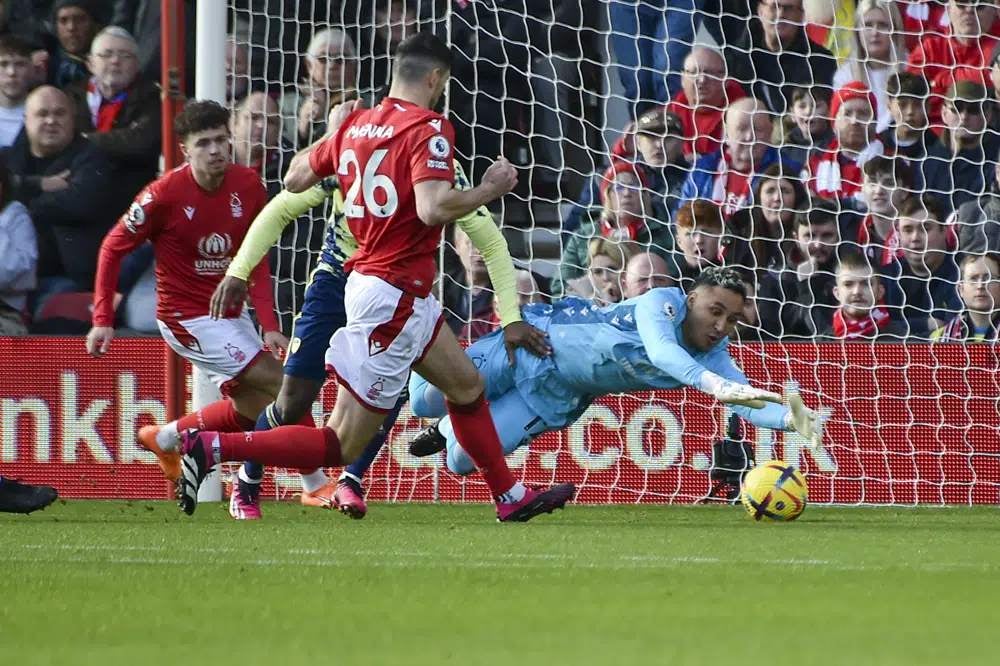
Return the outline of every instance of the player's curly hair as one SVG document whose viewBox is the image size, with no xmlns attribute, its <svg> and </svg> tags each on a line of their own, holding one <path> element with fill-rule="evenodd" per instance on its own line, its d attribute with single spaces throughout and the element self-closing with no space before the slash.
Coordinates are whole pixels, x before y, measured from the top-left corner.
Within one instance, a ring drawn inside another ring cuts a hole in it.
<svg viewBox="0 0 1000 666">
<path fill-rule="evenodd" d="M 228 127 L 230 118 L 229 112 L 217 102 L 209 100 L 195 100 L 187 103 L 181 113 L 176 116 L 174 123 L 176 136 L 179 141 L 184 142 L 189 135 L 211 129 L 222 127 Z"/>
<path fill-rule="evenodd" d="M 708 267 L 702 270 L 695 279 L 691 289 L 692 291 L 701 286 L 721 287 L 738 294 L 745 299 L 748 297 L 746 284 L 738 269 L 728 266 L 723 266 L 719 267 Z"/>
</svg>

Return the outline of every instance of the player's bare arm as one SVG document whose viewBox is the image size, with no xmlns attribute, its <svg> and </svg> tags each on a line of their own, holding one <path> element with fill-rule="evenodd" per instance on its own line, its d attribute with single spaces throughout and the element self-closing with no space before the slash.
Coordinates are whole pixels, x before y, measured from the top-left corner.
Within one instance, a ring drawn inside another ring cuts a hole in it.
<svg viewBox="0 0 1000 666">
<path fill-rule="evenodd" d="M 210 316 L 214 319 L 221 319 L 231 315 L 230 313 L 237 311 L 247 299 L 248 291 L 248 285 L 246 280 L 230 275 L 226 275 L 215 289 L 210 302 Z"/>
<path fill-rule="evenodd" d="M 362 103 L 360 99 L 339 103 L 331 109 L 328 118 L 328 125 L 326 134 L 309 146 L 298 152 L 291 162 L 283 182 L 285 189 L 297 194 L 305 191 L 320 181 L 321 177 L 314 172 L 310 163 L 310 155 L 317 146 L 333 137 L 348 116 L 356 110 L 362 107 Z"/>
<path fill-rule="evenodd" d="M 443 180 L 427 180 L 414 185 L 415 197 L 418 217 L 429 226 L 447 224 L 498 198 L 511 191 L 517 185 L 517 171 L 504 157 L 498 157 L 486 171 L 479 185 L 469 190 L 461 190 L 454 188 L 451 182 Z"/>
</svg>

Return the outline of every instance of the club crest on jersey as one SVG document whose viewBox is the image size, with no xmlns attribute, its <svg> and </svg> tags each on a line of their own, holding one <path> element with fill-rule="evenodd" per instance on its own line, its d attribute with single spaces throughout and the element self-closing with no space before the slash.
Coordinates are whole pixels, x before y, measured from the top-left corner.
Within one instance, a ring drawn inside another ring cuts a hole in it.
<svg viewBox="0 0 1000 666">
<path fill-rule="evenodd" d="M 230 357 L 237 363 L 241 363 L 245 362 L 247 357 L 245 352 L 231 343 L 226 343 L 225 349 Z"/>
<path fill-rule="evenodd" d="M 379 377 L 371 384 L 366 393 L 367 400 L 375 401 L 380 398 L 384 389 L 384 378 Z"/>
<path fill-rule="evenodd" d="M 237 193 L 233 192 L 230 200 L 231 214 L 233 218 L 241 218 L 243 215 L 243 206 L 241 201 Z"/>
<path fill-rule="evenodd" d="M 428 144 L 428 148 L 431 154 L 436 157 L 441 158 L 448 156 L 450 149 L 450 144 L 446 138 L 443 135 L 439 134 L 431 138 Z"/>
<path fill-rule="evenodd" d="M 137 202 L 133 202 L 130 206 L 128 211 L 123 220 L 125 227 L 133 234 L 137 233 L 138 229 L 145 223 L 146 219 L 145 212 L 141 204 Z"/>
<path fill-rule="evenodd" d="M 671 303 L 664 303 L 663 308 L 664 313 L 668 319 L 673 320 L 676 315 L 676 311 L 674 307 Z"/>
</svg>

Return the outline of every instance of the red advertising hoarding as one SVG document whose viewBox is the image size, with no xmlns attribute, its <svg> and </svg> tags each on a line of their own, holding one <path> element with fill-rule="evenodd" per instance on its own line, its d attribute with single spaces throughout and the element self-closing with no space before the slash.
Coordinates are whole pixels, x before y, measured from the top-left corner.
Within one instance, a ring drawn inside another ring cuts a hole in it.
<svg viewBox="0 0 1000 666">
<path fill-rule="evenodd" d="M 825 405 L 835 410 L 821 450 L 808 450 L 799 436 L 749 429 L 759 460 L 779 457 L 801 466 L 807 473 L 813 502 L 883 504 L 1000 503 L 1000 384 L 996 352 L 988 345 L 764 345 L 736 347 L 734 354 L 755 384 L 778 390 L 787 379 L 797 379 L 809 405 Z M 54 484 L 65 497 L 116 498 L 165 498 L 169 491 L 150 455 L 136 447 L 133 434 L 142 425 L 165 418 L 164 344 L 157 338 L 116 339 L 109 355 L 99 360 L 86 355 L 81 338 L 0 338 L 0 473 L 27 481 Z M 549 434 L 512 456 L 511 465 L 530 482 L 570 480 L 581 485 L 580 502 L 694 502 L 708 493 L 712 443 L 724 430 L 727 414 L 722 406 L 695 390 L 652 392 L 604 398 L 593 405 L 578 423 L 562 432 Z M 443 469 L 441 459 L 414 459 L 405 451 L 409 438 L 423 425 L 405 410 L 370 474 L 369 498 L 397 500 L 486 500 L 485 486 L 476 479 L 459 479 Z M 289 496 L 298 485 L 293 474 L 277 471 L 264 491 L 275 496 Z M 329 394 L 321 401 L 330 408 Z"/>
</svg>

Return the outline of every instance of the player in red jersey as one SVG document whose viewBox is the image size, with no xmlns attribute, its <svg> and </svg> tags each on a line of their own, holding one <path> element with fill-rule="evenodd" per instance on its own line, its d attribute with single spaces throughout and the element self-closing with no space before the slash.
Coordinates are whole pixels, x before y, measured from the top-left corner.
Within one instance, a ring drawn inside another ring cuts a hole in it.
<svg viewBox="0 0 1000 666">
<path fill-rule="evenodd" d="M 238 433 L 253 426 L 258 413 L 273 400 L 283 377 L 278 355 L 288 344 L 275 316 L 270 274 L 266 259 L 256 266 L 249 295 L 273 355 L 267 354 L 250 316 L 241 307 L 216 321 L 209 316 L 211 296 L 224 275 L 250 225 L 266 203 L 266 193 L 257 171 L 231 163 L 229 112 L 214 101 L 189 102 L 174 124 L 187 162 L 146 186 L 106 237 L 100 251 L 94 298 L 93 326 L 86 339 L 87 350 L 96 357 L 107 353 L 114 334 L 114 301 L 121 261 L 129 252 L 148 240 L 153 243 L 156 258 L 157 318 L 162 335 L 172 349 L 202 369 L 226 398 L 164 426 L 148 426 L 139 431 L 139 443 L 157 455 L 167 477 L 175 479 L 180 476 L 180 457 L 175 450 L 180 431 L 196 427 Z M 241 520 L 259 515 L 233 515 Z"/>
<path fill-rule="evenodd" d="M 441 306 L 430 293 L 436 270 L 435 259 L 444 225 L 511 191 L 517 180 L 515 169 L 501 157 L 487 169 L 479 186 L 463 191 L 454 188 L 453 155 L 454 132 L 448 120 L 433 110 L 450 76 L 450 49 L 430 33 L 419 33 L 398 45 L 389 95 L 373 109 L 362 109 L 354 102 L 333 112 L 329 135 L 295 156 L 284 182 L 288 191 L 303 191 L 324 177 L 336 174 L 345 193 L 344 210 L 359 248 L 344 267 L 350 271 L 345 298 L 347 325 L 333 335 L 325 361 L 340 383 L 334 410 L 325 428 L 285 426 L 266 431 L 231 435 L 205 431 L 182 433 L 183 475 L 177 486 L 184 510 L 190 514 L 196 508 L 198 484 L 215 462 L 250 458 L 263 464 L 298 467 L 339 465 L 357 458 L 405 387 L 411 366 L 445 393 L 457 437 L 481 471 L 497 503 L 497 516 L 500 521 L 522 521 L 563 506 L 576 490 L 571 483 L 536 492 L 516 481 L 508 468 L 483 393 L 485 383 L 448 328 L 442 326 Z M 543 355 L 551 352 L 543 333 L 519 320 L 504 327 L 509 349 L 521 345 Z"/>
</svg>

